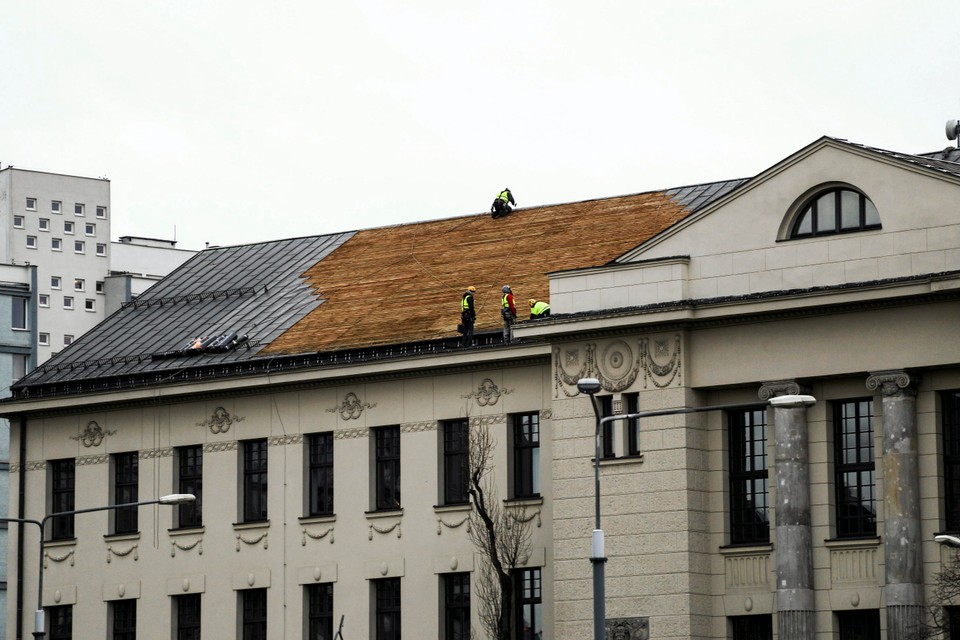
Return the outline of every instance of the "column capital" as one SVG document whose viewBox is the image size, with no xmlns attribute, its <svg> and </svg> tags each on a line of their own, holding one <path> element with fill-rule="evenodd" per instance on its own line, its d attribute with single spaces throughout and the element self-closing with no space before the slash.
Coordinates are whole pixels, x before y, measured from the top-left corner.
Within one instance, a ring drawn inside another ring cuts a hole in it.
<svg viewBox="0 0 960 640">
<path fill-rule="evenodd" d="M 916 386 L 920 383 L 920 378 L 909 373 L 904 370 L 887 370 L 870 373 L 866 381 L 866 388 L 872 391 L 876 391 L 879 387 L 882 396 L 887 397 L 894 396 L 899 394 L 916 395 Z"/>
<path fill-rule="evenodd" d="M 758 392 L 759 398 L 765 402 L 774 397 L 786 395 L 802 395 L 809 394 L 810 390 L 807 386 L 802 384 L 795 380 L 781 380 L 777 381 L 770 381 L 762 383 Z"/>
</svg>

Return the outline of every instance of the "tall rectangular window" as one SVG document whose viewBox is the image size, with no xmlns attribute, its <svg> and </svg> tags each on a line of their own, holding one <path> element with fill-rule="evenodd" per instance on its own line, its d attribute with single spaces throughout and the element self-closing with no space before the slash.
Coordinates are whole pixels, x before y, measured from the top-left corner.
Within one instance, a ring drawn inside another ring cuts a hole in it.
<svg viewBox="0 0 960 640">
<path fill-rule="evenodd" d="M 444 606 L 443 612 L 444 640 L 470 640 L 471 619 L 470 606 L 470 573 L 452 573 L 442 575 Z"/>
<path fill-rule="evenodd" d="M 334 440 L 332 432 L 310 434 L 308 438 L 309 458 L 309 516 L 317 516 L 332 515 L 334 511 Z"/>
<path fill-rule="evenodd" d="M 375 588 L 375 622 L 376 640 L 401 640 L 401 601 L 400 578 L 387 578 L 373 581 Z"/>
<path fill-rule="evenodd" d="M 334 635 L 333 624 L 333 593 L 334 587 L 333 583 L 321 583 L 306 586 L 308 619 L 308 633 L 307 640 L 333 640 Z"/>
<path fill-rule="evenodd" d="M 75 459 L 66 459 L 50 461 L 51 483 L 51 513 L 57 513 L 75 510 Z M 62 540 L 74 538 L 74 515 L 52 517 L 50 535 L 53 540 Z"/>
<path fill-rule="evenodd" d="M 11 327 L 14 329 L 24 330 L 28 328 L 28 299 L 19 297 L 11 297 L 12 309 L 12 318 Z"/>
<path fill-rule="evenodd" d="M 945 530 L 949 532 L 960 532 L 960 391 L 948 391 L 940 394 L 941 400 L 942 431 L 944 446 L 944 496 Z"/>
<path fill-rule="evenodd" d="M 640 418 L 627 420 L 626 429 L 627 456 L 636 456 L 640 454 Z M 631 393 L 622 395 L 625 413 L 639 413 L 639 393 Z"/>
<path fill-rule="evenodd" d="M 876 536 L 876 493 L 872 409 L 872 399 L 860 399 L 835 403 L 834 408 L 834 435 L 837 538 Z"/>
<path fill-rule="evenodd" d="M 201 593 L 178 595 L 174 599 L 176 615 L 176 640 L 200 640 L 201 620 Z"/>
<path fill-rule="evenodd" d="M 376 489 L 375 510 L 392 510 L 401 508 L 400 463 L 400 426 L 393 426 L 375 429 L 375 469 L 376 477 L 375 485 Z"/>
<path fill-rule="evenodd" d="M 516 573 L 517 579 L 515 595 L 517 607 L 516 618 L 518 631 L 517 636 L 518 640 L 541 640 L 543 633 L 541 579 L 541 568 L 523 569 Z"/>
<path fill-rule="evenodd" d="M 243 442 L 243 522 L 258 522 L 267 520 L 267 480 L 268 446 L 266 438 Z"/>
<path fill-rule="evenodd" d="M 259 589 L 250 589 L 241 591 L 242 627 L 242 640 L 267 640 L 267 591 L 264 587 Z"/>
<path fill-rule="evenodd" d="M 853 610 L 836 612 L 839 634 L 839 640 L 880 640 L 880 619 L 879 610 Z"/>
<path fill-rule="evenodd" d="M 602 458 L 612 458 L 616 455 L 615 432 L 616 426 L 614 422 L 608 422 L 603 424 L 601 435 L 601 454 Z M 613 396 L 605 395 L 607 396 L 597 396 L 601 411 L 601 417 L 608 417 L 614 415 L 613 408 Z"/>
<path fill-rule="evenodd" d="M 467 419 L 446 422 L 442 424 L 443 448 L 443 504 L 463 504 L 469 502 L 468 488 L 469 466 L 469 423 Z"/>
<path fill-rule="evenodd" d="M 111 602 L 110 607 L 112 611 L 112 640 L 136 640 L 137 600 L 133 599 L 121 600 Z"/>
<path fill-rule="evenodd" d="M 513 443 L 514 497 L 519 498 L 536 497 L 540 496 L 540 455 L 539 412 L 513 415 Z"/>
<path fill-rule="evenodd" d="M 733 640 L 773 640 L 772 627 L 772 615 L 751 615 L 749 616 L 738 616 L 730 618 L 731 624 L 732 636 Z"/>
<path fill-rule="evenodd" d="M 202 482 L 203 460 L 202 444 L 177 448 L 178 467 L 178 493 L 185 494 L 193 494 L 196 498 L 194 502 L 178 505 L 178 528 L 185 528 L 198 527 L 202 526 Z"/>
<path fill-rule="evenodd" d="M 766 433 L 766 411 L 762 408 L 742 410 L 728 413 L 730 518 L 731 530 L 731 544 L 766 544 L 770 542 L 769 524 L 767 444 Z"/>
<path fill-rule="evenodd" d="M 63 605 L 61 606 L 50 607 L 46 609 L 46 618 L 49 632 L 48 636 L 49 640 L 72 640 L 73 636 L 72 631 L 72 605 Z"/>
<path fill-rule="evenodd" d="M 114 455 L 114 504 L 134 503 L 138 501 L 138 452 L 128 452 Z M 133 506 L 114 510 L 114 534 L 134 533 L 138 531 L 138 510 L 137 506 Z"/>
</svg>

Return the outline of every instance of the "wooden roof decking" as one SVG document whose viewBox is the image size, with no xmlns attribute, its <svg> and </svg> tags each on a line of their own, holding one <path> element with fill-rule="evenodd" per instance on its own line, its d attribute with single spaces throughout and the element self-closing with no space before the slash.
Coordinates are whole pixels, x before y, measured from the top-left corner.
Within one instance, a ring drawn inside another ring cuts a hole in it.
<svg viewBox="0 0 960 640">
<path fill-rule="evenodd" d="M 456 335 L 462 293 L 467 286 L 476 286 L 477 331 L 500 328 L 501 286 L 511 285 L 520 318 L 528 318 L 528 298 L 547 299 L 549 295 L 547 272 L 605 264 L 690 214 L 664 192 L 656 192 L 567 204 L 515 210 L 510 215 L 495 220 L 487 214 L 359 231 L 350 239 L 303 274 L 324 302 L 262 350 L 263 354 L 300 353 L 399 343 Z"/>
</svg>

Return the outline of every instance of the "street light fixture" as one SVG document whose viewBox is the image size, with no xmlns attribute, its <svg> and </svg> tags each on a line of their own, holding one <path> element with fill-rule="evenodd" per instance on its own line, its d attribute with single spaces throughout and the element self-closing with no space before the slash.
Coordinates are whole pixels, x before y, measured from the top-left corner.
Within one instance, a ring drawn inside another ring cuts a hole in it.
<svg viewBox="0 0 960 640">
<path fill-rule="evenodd" d="M 934 536 L 934 540 L 938 543 L 945 546 L 956 548 L 960 548 L 960 537 L 948 534 L 938 534 Z"/>
<path fill-rule="evenodd" d="M 41 640 L 45 635 L 45 613 L 42 606 L 43 574 L 43 561 L 45 541 L 44 532 L 48 521 L 54 518 L 98 511 L 104 511 L 155 504 L 168 505 L 176 505 L 194 502 L 196 498 L 194 494 L 170 494 L 151 500 L 102 506 L 47 514 L 42 520 L 14 518 L 0 518 L 0 522 L 12 523 L 22 523 L 37 525 L 39 532 L 39 551 L 38 574 L 37 608 L 35 612 L 33 637 Z"/>
<path fill-rule="evenodd" d="M 603 417 L 596 394 L 602 390 L 602 385 L 597 378 L 583 378 L 578 381 L 577 387 L 580 392 L 590 396 L 596 418 L 594 467 L 595 473 L 595 528 L 592 534 L 591 562 L 593 567 L 594 617 L 594 640 L 605 640 L 605 600 L 604 563 L 608 560 L 605 556 L 604 534 L 600 526 L 600 483 L 601 435 L 604 424 L 621 420 L 630 420 L 650 417 L 727 410 L 742 410 L 756 407 L 757 403 L 748 403 L 665 409 L 614 415 Z M 769 399 L 769 405 L 775 407 L 790 407 L 811 406 L 816 403 L 816 399 L 809 395 L 784 395 Z M 960 548 L 960 539 L 952 536 L 937 536 L 955 539 Z"/>
</svg>

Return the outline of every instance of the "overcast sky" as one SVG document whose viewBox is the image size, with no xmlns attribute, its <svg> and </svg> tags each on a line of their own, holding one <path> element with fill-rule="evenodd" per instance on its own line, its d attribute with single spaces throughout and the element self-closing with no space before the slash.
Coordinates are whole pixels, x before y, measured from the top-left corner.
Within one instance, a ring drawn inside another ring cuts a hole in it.
<svg viewBox="0 0 960 640">
<path fill-rule="evenodd" d="M 692 1 L 531 1 L 369 0 L 252 2 L 248 0 L 6 0 L 0 14 L 0 162 L 23 168 L 111 179 L 112 234 L 172 238 L 190 249 L 356 229 L 483 212 L 501 188 L 511 187 L 520 206 L 550 204 L 752 176 L 825 134 L 903 152 L 935 151 L 948 146 L 943 123 L 960 115 L 960 10 L 955 0 Z"/>
</svg>

